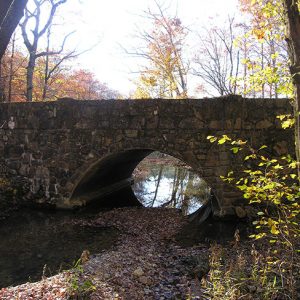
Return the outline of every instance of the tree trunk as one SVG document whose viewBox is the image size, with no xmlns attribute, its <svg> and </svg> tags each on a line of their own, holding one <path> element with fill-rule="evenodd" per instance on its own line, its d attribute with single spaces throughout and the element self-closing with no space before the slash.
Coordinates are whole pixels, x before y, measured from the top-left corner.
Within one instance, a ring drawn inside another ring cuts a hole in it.
<svg viewBox="0 0 300 300">
<path fill-rule="evenodd" d="M 277 62 L 276 61 L 276 56 L 274 54 L 276 53 L 275 48 L 275 44 L 273 40 L 271 40 L 270 43 L 271 49 L 271 53 L 275 56 L 272 59 L 272 66 L 274 70 L 276 67 Z M 278 93 L 277 88 L 278 90 L 278 85 L 275 81 L 274 86 L 274 95 L 277 100 L 278 97 Z"/>
<path fill-rule="evenodd" d="M 261 68 L 263 71 L 265 66 L 264 65 L 264 45 L 265 44 L 261 43 Z M 266 84 L 262 83 L 262 98 L 265 98 L 265 85 Z"/>
<path fill-rule="evenodd" d="M 11 56 L 10 58 L 9 75 L 8 92 L 8 102 L 11 102 L 12 98 L 12 87 L 13 75 L 14 69 L 13 71 L 14 63 L 15 49 L 15 45 L 16 35 L 14 34 L 12 42 Z"/>
<path fill-rule="evenodd" d="M 1 36 L 0 43 L 0 59 L 2 58 L 9 43 L 11 36 L 23 15 L 24 13 L 24 9 L 27 3 L 27 0 L 0 0 L 0 38 Z"/>
<path fill-rule="evenodd" d="M 35 54 L 30 53 L 29 59 L 27 67 L 26 82 L 27 82 L 26 87 L 26 95 L 27 101 L 32 101 L 33 99 L 33 80 L 35 65 L 36 61 Z"/>
<path fill-rule="evenodd" d="M 300 16 L 298 6 L 298 1 L 290 0 L 283 0 L 286 16 L 287 35 L 286 39 L 288 47 L 289 56 L 291 64 L 290 69 L 291 74 L 293 78 L 294 88 L 294 103 L 295 131 L 295 148 L 296 156 L 298 164 L 298 176 L 300 181 L 300 118 L 299 114 L 300 108 Z"/>
<path fill-rule="evenodd" d="M 4 89 L 5 87 L 4 80 L 2 72 L 2 62 L 0 58 L 0 102 L 5 102 L 5 93 Z"/>
<path fill-rule="evenodd" d="M 51 27 L 49 27 L 47 33 L 47 43 L 45 59 L 45 63 L 44 80 L 43 91 L 42 96 L 42 100 L 45 101 L 47 96 L 48 87 L 49 73 L 49 57 L 50 45 Z"/>
<path fill-rule="evenodd" d="M 247 66 L 248 65 L 244 64 L 243 73 L 243 97 L 245 98 L 247 94 L 247 86 L 246 82 L 247 74 Z M 243 59 L 246 60 L 248 56 L 247 57 L 248 53 L 247 48 L 247 43 L 245 39 L 244 38 L 243 51 Z M 246 34 L 246 31 L 243 33 Z"/>
</svg>

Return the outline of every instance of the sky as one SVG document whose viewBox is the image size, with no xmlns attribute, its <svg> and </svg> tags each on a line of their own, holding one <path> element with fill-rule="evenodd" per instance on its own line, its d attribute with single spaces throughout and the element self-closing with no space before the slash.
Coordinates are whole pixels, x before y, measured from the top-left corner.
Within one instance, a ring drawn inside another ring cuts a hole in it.
<svg viewBox="0 0 300 300">
<path fill-rule="evenodd" d="M 127 95 L 134 90 L 134 79 L 137 78 L 137 72 L 142 62 L 127 55 L 124 49 L 130 50 L 137 46 L 140 41 L 135 36 L 138 30 L 146 26 L 148 21 L 143 17 L 148 8 L 155 11 L 155 0 L 69 0 L 66 5 L 61 6 L 59 14 L 63 16 L 63 27 L 65 32 L 70 32 L 76 30 L 68 44 L 70 48 L 76 47 L 78 51 L 82 51 L 93 48 L 80 56 L 74 64 L 79 67 L 91 70 L 101 82 L 105 82 L 109 87 L 119 91 L 123 94 Z M 176 14 L 181 19 L 182 23 L 193 31 L 202 26 L 215 22 L 222 24 L 227 17 L 238 14 L 238 0 L 166 0 L 160 2 L 166 10 L 168 15 L 173 16 Z M 189 36 L 190 49 L 195 48 L 195 40 L 193 36 Z M 196 86 L 195 79 L 191 79 L 191 85 Z"/>
</svg>

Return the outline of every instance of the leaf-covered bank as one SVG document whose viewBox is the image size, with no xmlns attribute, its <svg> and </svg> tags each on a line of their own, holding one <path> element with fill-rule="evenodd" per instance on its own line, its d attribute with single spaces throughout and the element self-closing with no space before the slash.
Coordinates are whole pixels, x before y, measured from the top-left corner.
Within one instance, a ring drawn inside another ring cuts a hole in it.
<svg viewBox="0 0 300 300">
<path fill-rule="evenodd" d="M 182 216 L 178 210 L 155 208 L 124 208 L 100 213 L 93 221 L 88 221 L 88 225 L 99 226 L 113 226 L 121 230 L 122 235 L 112 250 L 102 252 L 90 257 L 86 251 L 82 257 L 82 264 L 77 264 L 75 269 L 41 281 L 0 290 L 0 299 L 107 299 L 297 299 L 299 291 L 299 268 L 293 265 L 294 274 L 288 264 L 278 264 L 278 274 L 268 272 L 268 258 L 270 254 L 270 244 L 260 240 L 258 244 L 252 241 L 240 241 L 238 232 L 232 237 L 232 241 L 222 245 L 213 242 L 211 246 L 207 243 L 203 243 L 190 247 L 181 247 L 174 238 L 187 222 L 187 218 Z M 278 252 L 279 257 L 284 254 Z M 299 262 L 298 257 L 295 261 Z"/>
</svg>

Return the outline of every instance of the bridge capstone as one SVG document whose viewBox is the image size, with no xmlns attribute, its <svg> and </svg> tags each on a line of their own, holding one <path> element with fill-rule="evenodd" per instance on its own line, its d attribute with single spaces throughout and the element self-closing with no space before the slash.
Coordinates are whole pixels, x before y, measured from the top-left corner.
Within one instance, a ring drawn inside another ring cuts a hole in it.
<svg viewBox="0 0 300 300">
<path fill-rule="evenodd" d="M 294 143 L 292 130 L 282 130 L 276 115 L 290 113 L 292 109 L 287 99 L 245 99 L 235 96 L 222 98 L 181 100 L 127 100 L 81 101 L 69 99 L 62 99 L 55 102 L 20 103 L 0 104 L 0 176 L 10 182 L 12 193 L 11 201 L 19 201 L 23 204 L 34 202 L 44 205 L 52 205 L 59 208 L 69 208 L 86 204 L 91 200 L 103 198 L 114 187 L 115 193 L 114 198 L 123 206 L 138 204 L 130 188 L 130 178 L 134 169 L 143 158 L 153 151 L 159 151 L 173 156 L 186 163 L 207 182 L 216 196 L 217 204 L 214 213 L 218 215 L 231 214 L 240 196 L 237 190 L 221 181 L 219 175 L 225 175 L 230 169 L 243 169 L 241 160 L 221 146 L 209 143 L 207 135 L 220 135 L 225 134 L 235 138 L 247 139 L 254 147 L 266 144 L 274 155 L 282 155 L 288 152 L 293 153 Z"/>
</svg>

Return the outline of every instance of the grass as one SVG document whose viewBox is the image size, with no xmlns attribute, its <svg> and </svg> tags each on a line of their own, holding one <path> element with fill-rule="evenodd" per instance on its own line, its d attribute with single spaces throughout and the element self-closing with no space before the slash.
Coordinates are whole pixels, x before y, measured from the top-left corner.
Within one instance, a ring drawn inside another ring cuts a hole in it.
<svg viewBox="0 0 300 300">
<path fill-rule="evenodd" d="M 299 283 L 300 262 L 299 255 L 287 252 L 286 248 L 278 248 L 274 250 L 268 245 L 268 241 L 261 240 L 256 242 L 250 241 L 239 243 L 230 244 L 226 246 L 217 244 L 213 244 L 210 248 L 210 271 L 207 276 L 203 278 L 201 283 L 203 292 L 203 299 L 217 300 L 228 300 L 243 299 L 272 300 L 299 299 L 299 286 L 297 288 L 297 281 Z"/>
</svg>

